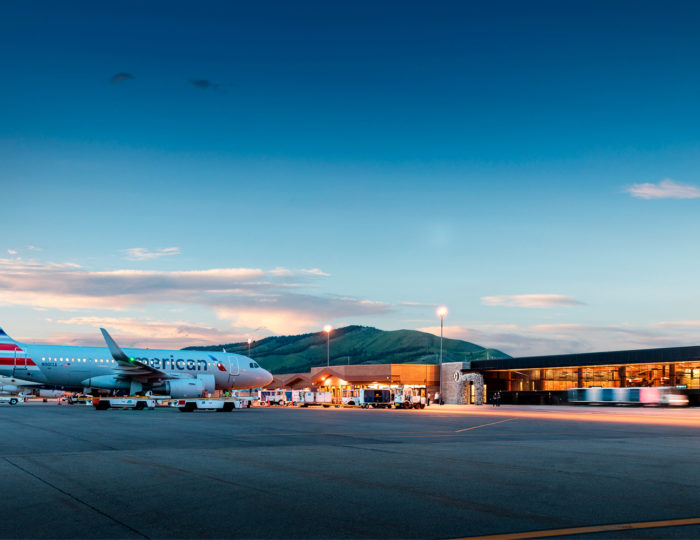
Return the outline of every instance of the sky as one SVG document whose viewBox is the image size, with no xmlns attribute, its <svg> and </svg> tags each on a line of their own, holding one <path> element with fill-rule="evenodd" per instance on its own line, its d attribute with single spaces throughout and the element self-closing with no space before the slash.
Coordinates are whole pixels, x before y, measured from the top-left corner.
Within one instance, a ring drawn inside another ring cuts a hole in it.
<svg viewBox="0 0 700 540">
<path fill-rule="evenodd" d="M 15 339 L 45 343 L 102 344 L 98 327 L 107 327 L 123 346 L 178 347 L 232 342 L 354 324 L 440 333 L 436 307 L 446 305 L 445 334 L 518 356 L 700 344 L 700 133 L 699 6 L 698 2 L 435 2 L 268 2 L 47 2 L 6 0 L 0 3 L 0 183 L 4 202 L 0 220 L 0 325 Z"/>
</svg>

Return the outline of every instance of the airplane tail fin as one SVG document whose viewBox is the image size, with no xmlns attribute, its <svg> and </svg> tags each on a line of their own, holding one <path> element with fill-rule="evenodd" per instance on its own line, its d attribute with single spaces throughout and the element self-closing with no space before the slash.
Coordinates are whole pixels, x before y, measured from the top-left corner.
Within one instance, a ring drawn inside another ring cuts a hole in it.
<svg viewBox="0 0 700 540">
<path fill-rule="evenodd" d="M 10 351 L 21 350 L 21 347 L 19 343 L 15 341 L 11 338 L 0 328 L 0 352 L 5 351 Z"/>
<path fill-rule="evenodd" d="M 0 344 L 15 344 L 16 342 L 6 334 L 2 328 L 0 328 Z"/>
</svg>

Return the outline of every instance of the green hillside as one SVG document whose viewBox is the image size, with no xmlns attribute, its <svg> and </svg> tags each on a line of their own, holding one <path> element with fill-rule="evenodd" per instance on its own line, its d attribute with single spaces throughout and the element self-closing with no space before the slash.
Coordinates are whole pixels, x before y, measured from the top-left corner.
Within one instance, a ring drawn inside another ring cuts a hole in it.
<svg viewBox="0 0 700 540">
<path fill-rule="evenodd" d="M 330 341 L 330 365 L 349 364 L 410 363 L 439 363 L 440 338 L 432 334 L 411 330 L 383 331 L 375 328 L 354 325 L 333 330 Z M 291 336 L 277 336 L 265 338 L 253 343 L 251 349 L 251 356 L 272 373 L 288 373 L 308 371 L 312 367 L 326 365 L 326 345 L 327 335 L 323 332 Z M 443 361 L 448 362 L 493 358 L 509 358 L 507 354 L 494 349 L 487 349 L 466 341 L 451 339 L 443 339 Z M 248 344 L 244 342 L 204 347 L 189 347 L 190 350 L 225 351 L 248 355 Z"/>
</svg>

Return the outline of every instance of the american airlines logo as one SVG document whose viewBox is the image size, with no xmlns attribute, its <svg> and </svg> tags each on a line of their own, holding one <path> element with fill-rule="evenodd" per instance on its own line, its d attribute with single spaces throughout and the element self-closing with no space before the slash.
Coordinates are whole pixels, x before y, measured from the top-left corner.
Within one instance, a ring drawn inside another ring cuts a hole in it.
<svg viewBox="0 0 700 540">
<path fill-rule="evenodd" d="M 134 360 L 157 369 L 188 371 L 208 371 L 209 363 L 207 360 L 199 359 L 200 360 L 188 359 L 175 359 L 171 354 L 170 358 L 155 358 L 135 357 Z M 227 371 L 226 367 L 218 360 L 214 357 L 209 355 L 219 371 Z"/>
</svg>

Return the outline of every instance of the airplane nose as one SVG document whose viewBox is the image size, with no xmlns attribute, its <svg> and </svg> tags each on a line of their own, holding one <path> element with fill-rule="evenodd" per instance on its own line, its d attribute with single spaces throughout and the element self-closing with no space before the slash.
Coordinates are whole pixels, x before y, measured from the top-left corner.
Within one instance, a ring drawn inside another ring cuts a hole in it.
<svg viewBox="0 0 700 540">
<path fill-rule="evenodd" d="M 273 380 L 273 375 L 269 372 L 265 371 L 263 384 L 260 385 L 263 387 L 268 386 Z"/>
</svg>

